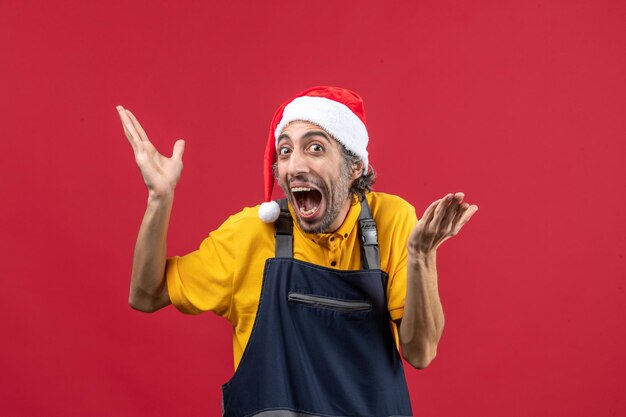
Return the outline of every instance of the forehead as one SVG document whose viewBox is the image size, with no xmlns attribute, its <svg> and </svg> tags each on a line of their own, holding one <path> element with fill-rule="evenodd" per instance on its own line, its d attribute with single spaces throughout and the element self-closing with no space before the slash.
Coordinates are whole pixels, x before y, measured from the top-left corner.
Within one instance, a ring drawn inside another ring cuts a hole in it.
<svg viewBox="0 0 626 417">
<path fill-rule="evenodd" d="M 288 138 L 293 139 L 298 139 L 307 134 L 307 133 L 318 132 L 327 137 L 328 141 L 335 142 L 331 135 L 321 127 L 319 125 L 306 121 L 302 121 L 298 120 L 289 123 L 282 131 L 278 138 L 278 142 L 279 140 Z"/>
</svg>

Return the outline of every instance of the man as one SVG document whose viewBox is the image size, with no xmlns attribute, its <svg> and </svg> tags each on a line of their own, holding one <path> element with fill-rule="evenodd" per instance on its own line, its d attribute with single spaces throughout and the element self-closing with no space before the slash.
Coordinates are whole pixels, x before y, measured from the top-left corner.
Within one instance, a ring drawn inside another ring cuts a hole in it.
<svg viewBox="0 0 626 417">
<path fill-rule="evenodd" d="M 314 87 L 295 96 L 278 109 L 272 121 L 265 156 L 265 202 L 259 208 L 247 208 L 231 217 L 205 239 L 198 250 L 184 256 L 166 257 L 166 234 L 175 188 L 181 174 L 184 140 L 176 141 L 171 159 L 157 153 L 133 113 L 118 106 L 120 117 L 149 191 L 148 206 L 138 235 L 133 264 L 129 302 L 133 308 L 150 313 L 172 303 L 182 312 L 194 314 L 210 310 L 232 322 L 236 372 L 231 380 L 223 386 L 223 415 L 228 416 L 407 416 L 412 414 L 406 383 L 394 336 L 396 331 L 403 357 L 414 367 L 422 370 L 434 359 L 445 321 L 437 288 L 436 251 L 441 243 L 456 234 L 478 208 L 463 201 L 463 193 L 450 194 L 430 204 L 419 223 L 412 206 L 398 197 L 370 191 L 374 176 L 367 153 L 368 137 L 362 100 L 355 92 L 335 87 Z M 275 177 L 288 199 L 270 203 Z"/>
</svg>

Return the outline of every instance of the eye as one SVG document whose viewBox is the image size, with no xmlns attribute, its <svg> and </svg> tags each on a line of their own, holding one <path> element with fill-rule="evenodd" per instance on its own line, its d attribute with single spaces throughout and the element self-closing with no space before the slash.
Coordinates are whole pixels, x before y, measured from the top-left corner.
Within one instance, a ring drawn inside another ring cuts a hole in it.
<svg viewBox="0 0 626 417">
<path fill-rule="evenodd" d="M 285 146 L 281 146 L 278 150 L 278 155 L 286 155 L 291 152 L 290 151 L 289 147 Z"/>
<path fill-rule="evenodd" d="M 314 152 L 317 153 L 325 151 L 321 144 L 313 143 L 315 144 L 310 145 L 309 149 Z"/>
</svg>

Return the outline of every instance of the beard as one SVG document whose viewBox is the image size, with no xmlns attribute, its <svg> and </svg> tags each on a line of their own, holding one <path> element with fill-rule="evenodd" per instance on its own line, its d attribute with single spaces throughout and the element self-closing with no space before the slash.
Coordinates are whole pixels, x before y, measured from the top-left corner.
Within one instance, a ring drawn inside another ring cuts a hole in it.
<svg viewBox="0 0 626 417">
<path fill-rule="evenodd" d="M 286 183 L 277 178 L 279 186 L 280 186 L 294 210 L 298 224 L 305 233 L 328 233 L 334 230 L 329 230 L 331 226 L 337 218 L 343 207 L 345 202 L 350 199 L 351 195 L 350 189 L 351 185 L 350 180 L 350 173 L 347 164 L 343 164 L 339 178 L 329 184 L 324 183 L 316 174 L 301 174 L 288 178 Z M 290 181 L 300 181 L 312 184 L 319 190 L 325 203 L 325 209 L 321 221 L 317 224 L 313 224 L 301 218 L 294 202 L 294 197 L 289 186 Z"/>
</svg>

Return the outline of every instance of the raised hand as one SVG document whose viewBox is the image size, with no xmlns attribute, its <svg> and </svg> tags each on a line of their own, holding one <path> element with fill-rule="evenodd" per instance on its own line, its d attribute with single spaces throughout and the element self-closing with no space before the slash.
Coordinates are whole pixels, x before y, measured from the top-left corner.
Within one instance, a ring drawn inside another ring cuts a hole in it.
<svg viewBox="0 0 626 417">
<path fill-rule="evenodd" d="M 121 106 L 116 107 L 119 114 L 126 136 L 132 147 L 135 155 L 136 162 L 139 167 L 145 183 L 149 191 L 150 197 L 163 197 L 172 195 L 179 180 L 183 167 L 182 156 L 184 151 L 185 143 L 182 139 L 176 141 L 173 148 L 173 152 L 172 157 L 168 158 L 160 154 L 149 140 L 144 130 L 138 121 L 132 113 Z"/>
<path fill-rule="evenodd" d="M 409 253 L 416 255 L 425 255 L 436 251 L 439 246 L 446 240 L 456 235 L 478 209 L 478 206 L 469 204 L 463 201 L 464 193 L 459 192 L 455 194 L 448 194 L 444 197 L 433 202 L 426 210 L 423 216 L 413 230 L 409 238 L 408 245 Z"/>
</svg>

